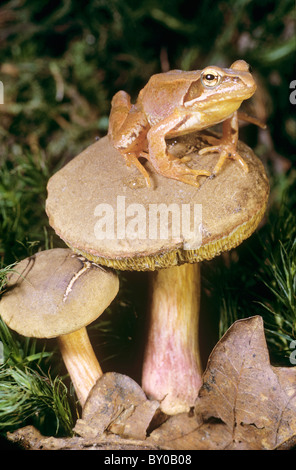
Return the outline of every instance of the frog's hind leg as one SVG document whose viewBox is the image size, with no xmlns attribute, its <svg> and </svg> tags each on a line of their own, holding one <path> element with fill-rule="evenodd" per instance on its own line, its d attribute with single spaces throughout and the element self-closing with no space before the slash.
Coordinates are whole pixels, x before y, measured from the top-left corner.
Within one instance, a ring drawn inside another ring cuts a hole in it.
<svg viewBox="0 0 296 470">
<path fill-rule="evenodd" d="M 127 93 L 123 91 L 118 91 L 114 96 L 111 103 L 111 109 L 109 118 L 109 122 L 108 135 L 112 137 L 117 136 L 120 130 L 126 119 L 131 108 L 131 102 L 130 97 Z"/>
<path fill-rule="evenodd" d="M 127 165 L 129 166 L 132 164 L 137 167 L 144 177 L 147 185 L 149 188 L 151 185 L 149 175 L 144 167 L 138 159 L 141 155 L 147 158 L 147 153 L 141 151 L 147 147 L 146 137 L 148 128 L 148 123 L 146 117 L 137 107 L 137 105 L 131 105 L 130 97 L 125 91 L 120 91 L 114 95 L 111 105 L 112 105 L 109 120 L 109 124 L 108 135 L 114 146 L 121 154 L 124 158 Z"/>
<path fill-rule="evenodd" d="M 112 140 L 115 147 L 122 153 L 136 153 L 138 154 L 147 146 L 146 141 L 146 137 L 149 125 L 146 117 L 142 110 L 138 108 L 137 104 L 133 105 L 131 104 L 130 97 L 125 91 L 119 91 L 112 99 L 112 105 L 109 120 L 108 136 Z"/>
</svg>

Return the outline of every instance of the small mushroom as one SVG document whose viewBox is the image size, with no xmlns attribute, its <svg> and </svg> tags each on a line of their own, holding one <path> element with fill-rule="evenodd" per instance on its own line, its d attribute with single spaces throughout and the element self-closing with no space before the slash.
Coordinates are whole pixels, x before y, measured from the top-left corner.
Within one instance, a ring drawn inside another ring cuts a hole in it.
<svg viewBox="0 0 296 470">
<path fill-rule="evenodd" d="M 73 384 L 80 403 L 84 404 L 90 390 L 102 374 L 102 370 L 91 345 L 86 328 L 86 326 L 98 318 L 110 304 L 118 292 L 119 284 L 117 275 L 110 269 L 101 267 L 75 254 L 69 249 L 57 248 L 38 253 L 16 264 L 13 272 L 7 278 L 6 290 L 0 302 L 0 315 L 8 326 L 20 334 L 28 337 L 45 338 L 58 338 L 58 342 L 63 359 Z"/>
<path fill-rule="evenodd" d="M 193 407 L 201 382 L 201 365 L 199 340 L 200 262 L 211 259 L 237 246 L 254 232 L 262 218 L 266 209 L 269 192 L 268 180 L 262 164 L 249 147 L 240 142 L 238 147 L 240 155 L 247 161 L 249 172 L 245 172 L 231 161 L 227 161 L 220 174 L 214 178 L 201 177 L 199 189 L 156 174 L 148 161 L 144 163 L 151 175 L 152 187 L 147 188 L 144 180 L 134 168 L 128 168 L 121 156 L 104 137 L 76 157 L 49 180 L 46 208 L 50 223 L 58 235 L 76 252 L 95 262 L 121 270 L 150 271 L 150 323 L 142 374 L 142 387 L 148 396 L 161 402 L 162 411 L 168 414 L 176 414 Z M 198 154 L 199 149 L 207 144 L 207 134 L 192 134 L 178 139 L 170 150 L 175 156 L 189 160 L 193 169 L 207 169 L 211 175 L 216 158 Z M 174 218 L 170 218 L 170 210 L 175 208 L 183 218 L 182 208 L 194 209 L 195 205 L 201 208 L 200 218 L 192 233 L 188 231 L 176 234 Z M 163 221 L 168 236 L 162 236 L 158 230 Z M 150 212 L 156 209 L 157 217 L 152 220 Z"/>
</svg>

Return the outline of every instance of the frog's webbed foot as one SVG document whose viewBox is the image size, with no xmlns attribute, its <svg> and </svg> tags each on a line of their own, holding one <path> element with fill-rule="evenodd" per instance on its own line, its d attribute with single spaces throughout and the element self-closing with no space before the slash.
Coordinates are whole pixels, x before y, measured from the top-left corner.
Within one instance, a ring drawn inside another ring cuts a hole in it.
<svg viewBox="0 0 296 470">
<path fill-rule="evenodd" d="M 217 175 L 221 170 L 227 158 L 230 158 L 239 162 L 243 168 L 246 173 L 248 172 L 248 166 L 247 164 L 237 151 L 235 145 L 228 143 L 224 143 L 222 138 L 219 144 L 204 148 L 199 151 L 199 155 L 203 155 L 209 153 L 219 153 L 219 159 L 213 170 L 213 175 Z"/>
<path fill-rule="evenodd" d="M 168 178 L 174 179 L 193 186 L 198 187 L 200 186 L 197 180 L 197 177 L 202 176 L 209 176 L 212 174 L 208 171 L 204 170 L 196 170 L 189 167 L 183 164 L 187 162 L 191 159 L 190 157 L 176 158 L 171 155 L 168 155 L 168 159 L 158 161 L 158 166 L 157 171 L 164 176 Z"/>
</svg>

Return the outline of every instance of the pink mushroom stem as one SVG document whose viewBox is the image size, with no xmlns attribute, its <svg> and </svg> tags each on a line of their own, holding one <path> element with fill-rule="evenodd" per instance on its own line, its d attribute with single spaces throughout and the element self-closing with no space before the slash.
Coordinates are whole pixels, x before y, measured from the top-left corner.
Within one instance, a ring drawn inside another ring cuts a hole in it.
<svg viewBox="0 0 296 470">
<path fill-rule="evenodd" d="M 189 410 L 193 406 L 201 384 L 201 365 L 199 353 L 198 334 L 200 294 L 200 267 L 198 263 L 162 269 L 151 273 L 152 278 L 151 289 L 150 323 L 146 350 L 144 360 L 142 380 L 142 387 L 149 397 L 161 401 L 162 411 L 168 414 L 174 414 Z"/>
</svg>

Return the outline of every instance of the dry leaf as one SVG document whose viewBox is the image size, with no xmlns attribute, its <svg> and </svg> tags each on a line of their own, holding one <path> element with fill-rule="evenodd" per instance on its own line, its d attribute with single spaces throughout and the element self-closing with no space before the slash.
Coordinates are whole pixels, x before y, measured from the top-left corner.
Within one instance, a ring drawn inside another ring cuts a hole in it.
<svg viewBox="0 0 296 470">
<path fill-rule="evenodd" d="M 127 417 L 125 414 L 121 414 L 109 427 L 108 430 L 113 433 L 121 436 L 124 438 L 130 438 L 134 439 L 145 440 L 147 436 L 147 430 L 155 414 L 159 407 L 159 402 L 146 399 L 146 400 L 133 408 L 132 412 Z"/>
<path fill-rule="evenodd" d="M 294 447 L 296 442 L 296 368 L 279 368 L 271 366 L 265 338 L 262 317 L 256 316 L 235 322 L 217 344 L 209 358 L 207 368 L 203 376 L 203 384 L 199 392 L 194 410 L 188 414 L 184 413 L 170 417 L 146 438 L 147 429 L 151 420 L 155 428 L 158 408 L 158 402 L 149 401 L 140 387 L 130 378 L 114 373 L 104 374 L 92 391 L 83 411 L 82 419 L 77 421 L 75 431 L 81 436 L 59 440 L 54 438 L 36 437 L 31 428 L 16 431 L 8 437 L 15 441 L 25 442 L 32 448 L 38 448 L 42 441 L 42 448 L 70 448 L 133 449 L 207 450 L 238 449 L 251 450 L 290 449 Z"/>
<path fill-rule="evenodd" d="M 82 419 L 78 419 L 74 429 L 77 435 L 87 438 L 98 438 L 107 430 L 124 438 L 146 439 L 146 431 L 155 413 L 159 407 L 158 401 L 149 401 L 142 389 L 137 383 L 128 376 L 113 372 L 110 372 L 105 374 L 96 382 L 89 395 L 83 408 L 82 415 Z"/>
<path fill-rule="evenodd" d="M 215 347 L 210 356 L 206 370 L 203 376 L 203 383 L 196 402 L 194 416 L 189 418 L 192 430 L 188 433 L 184 428 L 179 433 L 174 428 L 174 420 L 169 420 L 161 427 L 152 433 L 151 438 L 156 442 L 172 449 L 272 449 L 280 447 L 284 442 L 293 442 L 293 438 L 296 433 L 296 368 L 276 368 L 270 365 L 270 361 L 264 334 L 262 317 L 256 316 L 248 319 L 240 320 L 234 323 Z M 170 434 L 171 438 L 167 439 Z"/>
</svg>

